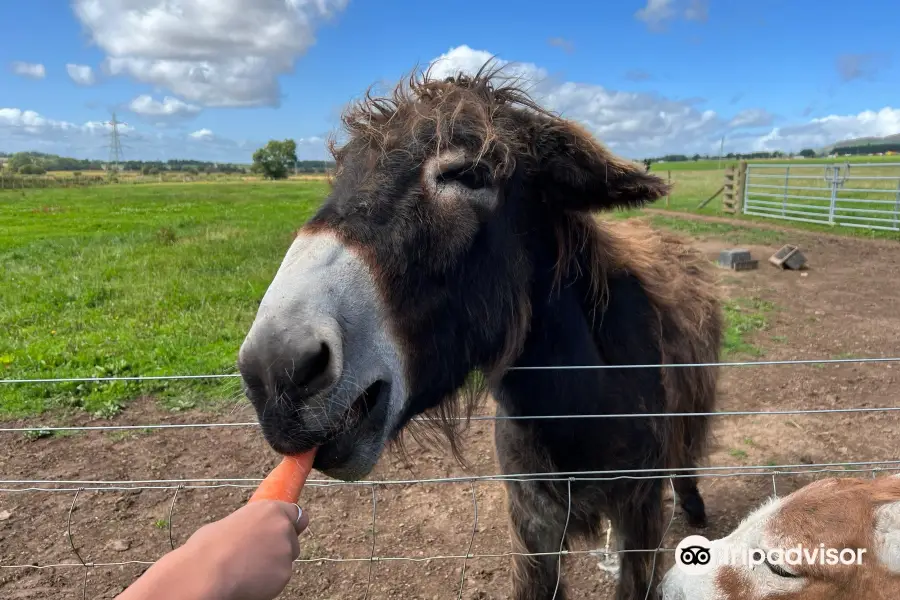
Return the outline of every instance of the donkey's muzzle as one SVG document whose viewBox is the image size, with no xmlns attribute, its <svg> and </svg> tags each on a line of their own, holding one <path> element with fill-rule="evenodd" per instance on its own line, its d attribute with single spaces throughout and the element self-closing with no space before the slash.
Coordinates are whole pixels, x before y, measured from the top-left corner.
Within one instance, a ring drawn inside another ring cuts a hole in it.
<svg viewBox="0 0 900 600">
<path fill-rule="evenodd" d="M 239 355 L 238 366 L 246 386 L 255 392 L 256 396 L 271 399 L 275 402 L 286 401 L 296 405 L 300 405 L 326 391 L 336 383 L 341 373 L 339 334 L 319 328 L 306 327 L 288 328 L 267 327 L 263 324 L 243 346 Z"/>
</svg>

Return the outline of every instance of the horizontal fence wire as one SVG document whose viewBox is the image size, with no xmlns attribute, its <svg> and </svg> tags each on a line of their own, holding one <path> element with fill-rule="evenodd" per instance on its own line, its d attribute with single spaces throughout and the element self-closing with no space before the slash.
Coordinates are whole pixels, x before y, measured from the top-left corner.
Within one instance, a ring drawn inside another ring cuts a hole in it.
<svg viewBox="0 0 900 600">
<path fill-rule="evenodd" d="M 295 559 L 295 563 L 319 564 L 336 563 L 369 563 L 370 569 L 367 590 L 371 587 L 371 567 L 374 563 L 391 562 L 428 563 L 441 560 L 463 561 L 463 570 L 469 560 L 521 557 L 559 557 L 584 555 L 603 556 L 618 556 L 629 553 L 654 553 L 654 558 L 660 553 L 672 553 L 676 548 L 663 547 L 661 542 L 657 548 L 637 549 L 610 549 L 608 539 L 606 547 L 582 550 L 566 549 L 562 543 L 558 551 L 526 552 L 471 553 L 472 544 L 477 533 L 478 513 L 474 484 L 472 486 L 474 517 L 473 533 L 464 554 L 437 554 L 425 556 L 377 556 L 374 540 L 374 529 L 370 556 L 360 557 L 321 556 Z M 150 486 L 90 488 L 86 487 L 68 488 L 0 489 L 0 492 L 31 491 L 46 492 L 75 492 L 75 498 L 71 506 L 65 532 L 78 561 L 62 562 L 47 564 L 0 564 L 0 569 L 13 570 L 42 570 L 62 568 L 80 568 L 89 569 L 131 566 L 149 567 L 155 564 L 156 560 L 85 561 L 78 552 L 72 539 L 71 518 L 79 493 L 86 491 L 123 491 L 139 489 L 166 489 L 175 491 L 170 510 L 169 523 L 171 523 L 178 491 L 193 487 L 181 484 L 162 488 Z M 867 472 L 873 477 L 880 471 L 900 471 L 900 461 L 885 461 L 876 464 L 894 464 L 896 468 L 871 467 L 866 469 L 805 469 L 801 471 L 776 471 L 741 474 L 772 477 L 774 495 L 778 496 L 775 477 L 796 474 Z M 465 478 L 419 479 L 400 482 L 383 481 L 347 482 L 348 485 L 370 486 L 373 491 L 373 522 L 375 514 L 375 487 L 392 483 L 422 483 L 437 482 L 472 483 L 476 478 Z M 672 514 L 669 526 L 674 519 L 676 498 L 672 487 Z M 560 480 L 569 482 L 569 494 L 571 494 L 571 482 L 577 478 L 568 477 Z M 877 463 L 834 463 L 847 466 Z M 733 476 L 738 474 L 710 474 L 719 477 Z M 199 487 L 235 487 L 230 485 L 198 486 Z M 465 581 L 464 569 L 460 584 L 460 591 Z M 84 592 L 86 596 L 87 570 L 84 581 Z M 175 549 L 170 530 L 170 545 Z M 775 469 L 785 465 L 766 468 Z M 0 485 L 10 483 L 0 481 Z M 250 488 L 255 485 L 240 486 Z"/>
<path fill-rule="evenodd" d="M 880 460 L 875 461 L 762 465 L 730 465 L 695 467 L 554 472 L 519 473 L 515 474 L 467 475 L 449 477 L 359 481 L 322 480 L 313 479 L 307 480 L 307 485 L 318 487 L 364 487 L 390 485 L 436 484 L 449 484 L 491 481 L 533 482 L 538 481 L 611 481 L 627 479 L 665 479 L 683 477 L 711 477 L 715 478 L 741 476 L 803 474 L 815 469 L 834 470 L 838 472 L 848 472 L 851 467 L 868 467 L 863 471 L 900 470 L 900 460 Z M 61 488 L 47 486 L 68 486 L 65 491 L 91 488 L 97 491 L 108 489 L 128 490 L 143 486 L 154 486 L 161 489 L 183 487 L 235 487 L 239 486 L 256 487 L 263 478 L 184 478 L 179 479 L 129 480 L 60 480 L 16 479 L 0 480 L 0 491 L 18 491 L 8 486 L 31 486 L 29 491 L 62 491 Z M 716 473 L 716 471 L 730 471 L 727 473 Z"/>
<path fill-rule="evenodd" d="M 476 484 L 486 482 L 556 482 L 568 485 L 570 513 L 572 482 L 666 479 L 673 485 L 673 480 L 681 477 L 724 479 L 738 477 L 764 477 L 772 479 L 773 493 L 777 496 L 776 477 L 865 473 L 874 477 L 879 473 L 900 472 L 900 460 L 877 461 L 760 465 L 727 465 L 675 468 L 471 475 L 452 477 L 350 481 L 311 479 L 306 484 L 312 488 L 352 487 L 370 487 L 372 495 L 371 555 L 366 557 L 325 556 L 297 559 L 296 563 L 369 563 L 366 598 L 372 585 L 372 567 L 375 563 L 396 561 L 417 563 L 441 560 L 463 561 L 458 598 L 462 597 L 468 561 L 492 558 L 556 556 L 559 560 L 570 555 L 618 556 L 627 552 L 653 553 L 654 565 L 659 552 L 673 552 L 675 548 L 610 549 L 607 529 L 607 547 L 587 550 L 565 549 L 563 536 L 558 551 L 528 552 L 472 553 L 478 522 L 478 506 L 475 491 Z M 474 512 L 473 530 L 464 553 L 421 556 L 377 556 L 376 551 L 377 502 L 376 489 L 382 486 L 427 485 L 434 484 L 465 484 L 471 486 Z M 159 490 L 173 492 L 169 523 L 169 543 L 175 548 L 171 528 L 171 514 L 180 490 L 240 489 L 249 491 L 256 488 L 263 478 L 184 478 L 174 479 L 80 480 L 48 479 L 0 479 L 0 493 L 61 493 L 74 494 L 66 527 L 70 548 L 78 561 L 47 564 L 0 564 L 0 570 L 40 570 L 60 568 L 85 568 L 81 598 L 87 598 L 88 573 L 91 569 L 132 565 L 146 567 L 153 565 L 156 560 L 85 561 L 78 552 L 71 533 L 71 516 L 81 492 L 133 492 L 137 490 Z M 457 420 L 488 421 L 530 419 L 574 419 L 709 416 L 757 416 L 811 414 L 885 413 L 899 411 L 900 407 L 860 407 L 825 409 L 801 409 L 683 413 L 491 416 L 458 417 Z M 516 367 L 510 370 L 573 370 L 695 367 L 725 367 L 881 363 L 900 362 L 900 357 L 671 364 L 611 365 L 568 365 Z M 209 427 L 260 427 L 258 422 L 230 423 L 181 423 L 173 424 L 4 427 L 0 433 L 36 433 L 68 431 L 152 430 Z M 3 384 L 219 379 L 241 377 L 236 372 L 227 374 L 52 378 L 46 379 L 0 379 Z M 675 517 L 675 495 L 673 486 L 671 519 Z M 420 416 L 417 420 L 438 420 Z"/>
<path fill-rule="evenodd" d="M 607 550 L 599 548 L 584 550 L 568 550 L 528 553 L 511 551 L 498 553 L 444 555 L 432 555 L 420 557 L 398 556 L 347 557 L 316 557 L 304 559 L 295 559 L 293 563 L 321 563 L 386 562 L 390 561 L 427 562 L 434 560 L 458 560 L 495 558 L 556 556 L 595 554 L 619 554 L 665 552 L 674 552 L 675 548 L 632 549 Z M 72 562 L 43 565 L 0 565 L 0 568 L 13 569 L 45 569 L 63 567 L 106 567 L 136 565 L 152 565 L 156 561 L 145 561 L 134 560 L 130 561 L 91 563 Z"/>
<path fill-rule="evenodd" d="M 464 421 L 534 420 L 650 418 L 685 417 L 751 416 L 891 412 L 900 411 L 900 407 L 861 407 L 855 408 L 820 409 L 798 409 L 747 411 L 688 412 L 672 413 L 624 413 L 545 415 L 477 415 L 469 417 L 448 417 L 449 420 Z M 509 370 L 574 370 L 638 368 L 779 366 L 791 365 L 887 363 L 900 362 L 900 357 L 883 358 L 871 357 L 866 358 L 816 359 L 769 361 L 757 361 L 700 363 L 621 365 L 559 365 L 514 367 Z M 143 425 L 59 426 L 1 427 L 0 433 L 34 433 L 71 431 L 153 430 L 157 429 L 259 427 L 259 422 L 151 424 Z M 228 374 L 100 377 L 84 377 L 37 379 L 0 379 L 0 384 L 32 384 L 47 383 L 182 380 L 229 378 L 240 378 L 240 373 Z M 415 417 L 413 421 L 428 422 L 447 420 L 427 417 Z"/>
<path fill-rule="evenodd" d="M 900 357 L 874 358 L 814 359 L 728 362 L 696 363 L 638 364 L 606 365 L 543 365 L 510 367 L 507 371 L 542 370 L 594 370 L 617 369 L 674 368 L 725 367 L 739 367 L 828 364 L 879 363 L 889 363 L 900 362 Z M 237 378 L 242 376 L 238 373 L 227 373 L 225 374 L 116 376 L 96 377 L 43 378 L 0 379 L 0 384 L 29 384 L 52 383 L 87 382 L 146 381 Z"/>
<path fill-rule="evenodd" d="M 565 420 L 582 419 L 663 418 L 708 417 L 759 416 L 836 414 L 857 413 L 888 413 L 900 411 L 900 407 L 859 407 L 857 408 L 811 409 L 796 409 L 749 411 L 690 412 L 668 413 L 618 413 L 596 414 L 532 415 L 476 415 L 469 417 L 449 417 L 445 418 L 425 417 L 414 417 L 412 422 L 472 421 L 476 422 L 485 421 Z M 156 430 L 202 428 L 235 428 L 260 427 L 259 421 L 242 422 L 151 424 L 139 425 L 38 426 L 18 427 L 1 427 L 0 433 L 38 433 L 103 431 Z"/>
</svg>

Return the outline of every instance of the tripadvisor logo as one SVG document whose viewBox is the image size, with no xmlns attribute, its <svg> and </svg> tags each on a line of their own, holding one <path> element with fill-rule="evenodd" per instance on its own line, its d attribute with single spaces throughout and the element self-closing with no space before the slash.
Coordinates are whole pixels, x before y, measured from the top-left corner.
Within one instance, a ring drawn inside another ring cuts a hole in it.
<svg viewBox="0 0 900 600">
<path fill-rule="evenodd" d="M 676 565 L 688 574 L 699 575 L 710 572 L 716 565 L 712 559 L 712 553 L 711 542 L 703 536 L 693 535 L 685 538 L 678 544 L 675 550 L 675 557 Z"/>
<path fill-rule="evenodd" d="M 709 572 L 719 565 L 742 565 L 752 568 L 765 564 L 780 566 L 819 565 L 838 566 L 861 565 L 866 549 L 839 548 L 826 548 L 825 544 L 810 548 L 799 545 L 785 549 L 770 549 L 736 548 L 732 549 L 718 548 L 714 552 L 710 541 L 702 536 L 695 535 L 684 538 L 675 549 L 675 560 L 678 567 L 688 574 L 701 575 Z"/>
</svg>

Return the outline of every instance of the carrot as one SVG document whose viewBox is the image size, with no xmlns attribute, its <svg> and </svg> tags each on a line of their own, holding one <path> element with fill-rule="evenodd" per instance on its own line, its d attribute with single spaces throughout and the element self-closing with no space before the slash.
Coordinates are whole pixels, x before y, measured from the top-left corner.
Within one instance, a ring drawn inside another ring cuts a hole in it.
<svg viewBox="0 0 900 600">
<path fill-rule="evenodd" d="M 262 500 L 278 500 L 293 503 L 298 501 L 301 491 L 311 471 L 316 451 L 315 447 L 314 449 L 299 455 L 285 456 L 280 464 L 276 466 L 262 482 L 249 500 L 251 502 Z"/>
</svg>

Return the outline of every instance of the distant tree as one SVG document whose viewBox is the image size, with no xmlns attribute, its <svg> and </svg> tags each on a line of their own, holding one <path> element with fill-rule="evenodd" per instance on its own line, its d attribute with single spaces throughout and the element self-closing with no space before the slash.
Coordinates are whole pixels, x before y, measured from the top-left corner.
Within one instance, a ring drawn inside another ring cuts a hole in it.
<svg viewBox="0 0 900 600">
<path fill-rule="evenodd" d="M 252 172 L 261 173 L 266 179 L 282 179 L 287 177 L 291 169 L 295 167 L 298 161 L 296 153 L 296 142 L 290 138 L 282 141 L 270 140 L 265 147 L 258 149 L 253 155 Z"/>
<path fill-rule="evenodd" d="M 699 161 L 700 157 L 700 155 L 698 154 L 696 154 L 692 156 L 692 160 L 695 162 Z"/>
<path fill-rule="evenodd" d="M 22 152 L 11 154 L 6 167 L 12 172 L 22 172 L 23 168 L 34 165 L 37 161 L 31 154 Z"/>
<path fill-rule="evenodd" d="M 814 158 L 816 155 L 815 151 L 811 149 L 804 149 L 799 152 L 799 155 L 804 157 L 807 158 Z"/>
<path fill-rule="evenodd" d="M 18 169 L 18 173 L 26 175 L 42 175 L 46 173 L 46 169 L 42 165 L 34 163 L 30 163 L 23 166 Z"/>
</svg>

